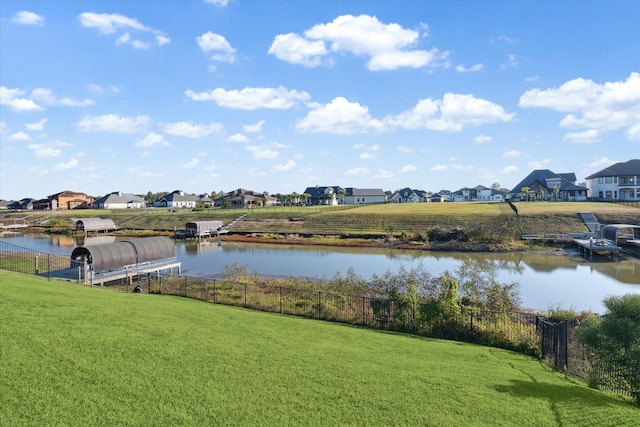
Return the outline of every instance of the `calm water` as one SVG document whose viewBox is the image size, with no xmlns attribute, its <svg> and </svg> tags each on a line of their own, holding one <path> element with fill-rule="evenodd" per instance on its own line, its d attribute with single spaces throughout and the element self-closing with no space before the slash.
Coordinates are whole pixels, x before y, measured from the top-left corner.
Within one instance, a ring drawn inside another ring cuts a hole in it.
<svg viewBox="0 0 640 427">
<path fill-rule="evenodd" d="M 404 250 L 362 249 L 307 246 L 231 243 L 212 241 L 199 242 L 191 241 L 176 241 L 177 258 L 182 264 L 182 274 L 194 276 L 219 278 L 225 266 L 234 263 L 248 267 L 250 271 L 269 276 L 332 277 L 337 273 L 344 275 L 350 267 L 360 276 L 368 280 L 373 274 L 381 275 L 388 271 L 397 272 L 401 266 L 408 268 L 421 266 L 435 276 L 447 271 L 454 272 L 465 258 L 490 262 L 498 267 L 498 281 L 502 283 L 518 282 L 520 287 L 522 307 L 544 310 L 558 306 L 568 309 L 604 312 L 602 301 L 606 296 L 633 293 L 640 294 L 640 259 L 633 258 L 620 261 L 612 261 L 604 259 L 589 262 L 577 255 L 537 254 L 510 253 L 506 254 L 478 254 L 446 253 Z M 10 243 L 44 252 L 69 255 L 76 246 L 114 242 L 113 236 L 81 238 L 61 236 L 3 235 L 1 239 Z"/>
</svg>

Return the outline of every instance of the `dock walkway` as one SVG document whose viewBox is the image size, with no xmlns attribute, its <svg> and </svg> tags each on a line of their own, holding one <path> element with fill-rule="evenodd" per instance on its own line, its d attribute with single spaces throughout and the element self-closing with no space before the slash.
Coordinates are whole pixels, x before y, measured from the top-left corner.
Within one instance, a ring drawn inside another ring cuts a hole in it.
<svg viewBox="0 0 640 427">
<path fill-rule="evenodd" d="M 593 258 L 594 253 L 599 253 L 611 256 L 612 259 L 617 259 L 622 248 L 609 240 L 603 239 L 581 239 L 577 238 L 573 240 L 578 246 L 580 253 L 586 256 L 588 253 L 589 259 Z"/>
</svg>

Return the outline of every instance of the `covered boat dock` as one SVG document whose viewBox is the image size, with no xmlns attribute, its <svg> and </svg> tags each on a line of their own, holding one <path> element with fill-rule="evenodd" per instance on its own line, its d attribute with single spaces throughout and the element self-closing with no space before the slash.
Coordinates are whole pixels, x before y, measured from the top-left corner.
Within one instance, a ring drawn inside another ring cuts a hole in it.
<svg viewBox="0 0 640 427">
<path fill-rule="evenodd" d="M 117 229 L 113 220 L 96 217 L 92 217 L 88 218 L 77 219 L 75 222 L 75 232 L 82 232 L 85 236 L 90 233 L 98 234 L 101 232 L 107 233 L 112 231 L 116 231 Z"/>
<path fill-rule="evenodd" d="M 149 275 L 153 273 L 158 277 L 163 270 L 172 274 L 175 267 L 179 276 L 181 263 L 177 261 L 175 244 L 169 237 L 149 237 L 96 245 L 79 246 L 74 249 L 71 255 L 71 266 L 81 264 L 79 276 L 84 283 L 93 284 L 102 284 L 113 281 L 128 280 L 130 284 L 135 277 L 145 274 Z"/>
</svg>

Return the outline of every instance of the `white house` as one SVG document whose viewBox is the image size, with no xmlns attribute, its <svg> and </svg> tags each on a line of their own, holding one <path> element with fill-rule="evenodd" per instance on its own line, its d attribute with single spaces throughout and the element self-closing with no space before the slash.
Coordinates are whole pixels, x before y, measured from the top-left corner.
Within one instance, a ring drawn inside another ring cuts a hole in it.
<svg viewBox="0 0 640 427">
<path fill-rule="evenodd" d="M 176 190 L 160 198 L 156 203 L 156 207 L 181 208 L 195 208 L 199 199 L 197 195 L 191 194 L 187 194 L 180 190 Z"/>
<path fill-rule="evenodd" d="M 342 200 L 342 204 L 361 204 L 384 203 L 387 201 L 387 196 L 385 192 L 381 189 L 368 189 L 346 188 L 344 196 Z"/>
<path fill-rule="evenodd" d="M 617 163 L 586 177 L 587 194 L 589 198 L 603 200 L 640 201 L 640 159 L 633 159 L 626 162 Z"/>
<path fill-rule="evenodd" d="M 131 194 L 119 192 L 112 192 L 94 201 L 92 205 L 94 209 L 121 209 L 144 208 L 146 205 L 145 201 L 142 197 Z"/>
</svg>

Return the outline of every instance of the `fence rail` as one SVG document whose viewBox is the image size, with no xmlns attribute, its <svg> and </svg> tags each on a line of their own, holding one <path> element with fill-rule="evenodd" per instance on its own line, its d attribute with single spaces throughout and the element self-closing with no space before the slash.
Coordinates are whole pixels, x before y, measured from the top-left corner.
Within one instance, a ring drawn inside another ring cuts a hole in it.
<svg viewBox="0 0 640 427">
<path fill-rule="evenodd" d="M 180 296 L 213 303 L 350 324 L 373 328 L 488 345 L 540 356 L 550 361 L 556 370 L 566 372 L 609 391 L 630 396 L 629 388 L 617 371 L 592 359 L 584 346 L 577 341 L 574 329 L 576 325 L 570 322 L 552 323 L 529 313 L 502 313 L 462 308 L 451 311 L 442 311 L 428 301 L 417 302 L 412 304 L 383 295 L 356 296 L 278 286 L 266 286 L 215 279 L 165 275 L 139 274 L 134 279 L 115 283 L 111 287 L 127 292 L 140 292 Z M 43 253 L 0 241 L 0 269 L 41 276 L 51 279 L 62 279 L 82 283 L 82 265 L 64 256 Z"/>
</svg>

